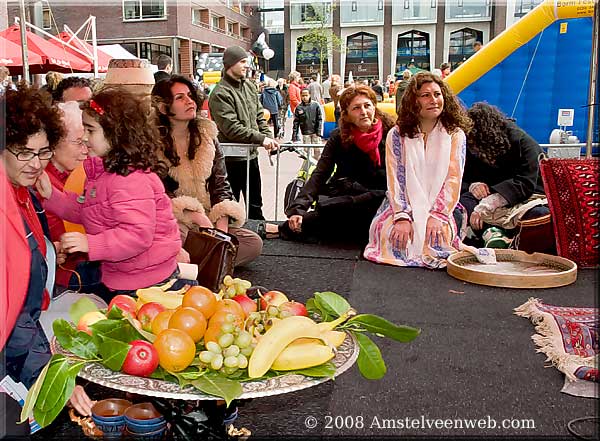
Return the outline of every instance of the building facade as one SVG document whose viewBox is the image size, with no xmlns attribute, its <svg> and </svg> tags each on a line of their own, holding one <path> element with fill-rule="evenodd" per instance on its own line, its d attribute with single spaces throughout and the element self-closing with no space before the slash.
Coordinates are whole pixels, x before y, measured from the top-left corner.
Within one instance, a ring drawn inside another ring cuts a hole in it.
<svg viewBox="0 0 600 441">
<path fill-rule="evenodd" d="M 375 78 L 384 79 L 391 74 L 398 76 L 407 68 L 433 69 L 448 61 L 454 69 L 474 53 L 473 43 L 479 41 L 485 44 L 542 1 L 540 0 L 347 0 L 309 2 L 305 0 L 262 0 L 261 7 L 263 26 L 275 37 L 282 28 L 286 55 L 283 67 L 271 66 L 271 69 L 298 70 L 305 78 L 320 71 L 321 58 L 319 46 L 306 41 L 305 37 L 316 27 L 328 29 L 341 40 L 340 50 L 332 50 L 331 45 L 323 67 L 323 74 L 336 73 L 347 79 L 351 71 L 354 78 L 370 79 Z"/>
<path fill-rule="evenodd" d="M 197 61 L 206 53 L 223 52 L 227 47 L 236 45 L 249 49 L 259 32 L 260 20 L 255 8 L 244 2 L 236 0 L 119 0 L 108 2 L 99 1 L 96 5 L 85 4 L 80 0 L 49 1 L 28 2 L 27 13 L 29 21 L 53 34 L 60 32 L 65 24 L 75 31 L 91 14 L 96 17 L 96 28 L 98 45 L 119 43 L 135 56 L 148 59 L 153 64 L 162 53 L 172 57 L 174 61 L 174 71 L 184 75 L 195 74 Z M 8 0 L 8 14 L 9 24 L 18 14 L 18 1 Z"/>
</svg>

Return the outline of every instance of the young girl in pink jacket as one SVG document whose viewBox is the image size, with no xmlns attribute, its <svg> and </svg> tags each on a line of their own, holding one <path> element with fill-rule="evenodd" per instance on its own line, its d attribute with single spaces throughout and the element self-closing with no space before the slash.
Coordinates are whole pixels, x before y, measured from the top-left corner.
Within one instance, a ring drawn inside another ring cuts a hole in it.
<svg viewBox="0 0 600 441">
<path fill-rule="evenodd" d="M 181 245 L 178 227 L 172 211 L 171 203 L 157 174 L 165 171 L 155 152 L 155 143 L 161 138 L 153 125 L 148 123 L 149 106 L 139 98 L 121 89 L 104 89 L 82 106 L 85 132 L 83 139 L 89 150 L 89 156 L 83 163 L 87 178 L 83 195 L 61 191 L 52 187 L 46 176 L 38 181 L 38 189 L 46 201 L 44 206 L 65 220 L 83 225 L 87 233 L 67 232 L 61 238 L 61 247 L 66 253 L 81 252 L 88 253 L 89 260 L 101 262 L 102 282 L 113 292 L 133 291 L 160 283 L 177 275 L 177 258 Z"/>
</svg>

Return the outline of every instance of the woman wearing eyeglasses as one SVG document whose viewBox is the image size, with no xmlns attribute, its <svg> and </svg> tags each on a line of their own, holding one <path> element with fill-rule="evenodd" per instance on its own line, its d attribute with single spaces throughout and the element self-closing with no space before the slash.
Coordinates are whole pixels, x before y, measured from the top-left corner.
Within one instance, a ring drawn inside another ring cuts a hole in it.
<svg viewBox="0 0 600 441">
<path fill-rule="evenodd" d="M 51 108 L 43 94 L 24 85 L 20 85 L 16 90 L 8 90 L 1 100 L 0 105 L 6 112 L 6 144 L 0 144 L 0 158 L 8 180 L 11 185 L 23 223 L 31 255 L 29 271 L 24 266 L 21 275 L 29 273 L 28 289 L 24 299 L 7 296 L 9 305 L 2 304 L 3 320 L 0 331 L 7 339 L 1 355 L 4 360 L 0 365 L 0 379 L 8 374 L 17 382 L 21 382 L 28 388 L 32 386 L 51 356 L 48 341 L 39 320 L 41 311 L 47 308 L 53 288 L 52 271 L 56 263 L 54 246 L 50 241 L 46 217 L 40 203 L 31 190 L 54 155 L 54 150 L 64 134 L 59 109 Z M 77 386 L 71 401 L 79 412 L 85 415 L 90 414 L 91 402 L 81 387 Z M 4 421 L 8 425 L 14 422 Z"/>
</svg>

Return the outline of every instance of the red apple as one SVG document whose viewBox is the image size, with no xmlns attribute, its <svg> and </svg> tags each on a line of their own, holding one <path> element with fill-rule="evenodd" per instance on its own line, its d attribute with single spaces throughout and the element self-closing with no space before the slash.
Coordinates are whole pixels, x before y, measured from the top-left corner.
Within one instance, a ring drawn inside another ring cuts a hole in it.
<svg viewBox="0 0 600 441">
<path fill-rule="evenodd" d="M 155 317 L 161 312 L 165 311 L 167 308 L 163 305 L 157 302 L 150 302 L 143 305 L 138 311 L 137 316 L 141 323 L 142 329 L 148 332 L 152 332 L 151 328 L 151 324 Z"/>
<path fill-rule="evenodd" d="M 135 340 L 129 343 L 131 346 L 128 352 L 121 369 L 126 374 L 144 377 L 150 376 L 155 371 L 159 364 L 159 354 L 155 347 L 149 342 L 142 340 Z"/>
<path fill-rule="evenodd" d="M 288 312 L 290 316 L 308 316 L 308 312 L 304 304 L 298 302 L 292 301 L 282 303 L 279 307 L 280 311 L 283 313 L 284 311 Z"/>
<path fill-rule="evenodd" d="M 256 301 L 252 300 L 246 295 L 237 295 L 232 298 L 233 300 L 240 304 L 240 305 L 244 311 L 246 318 L 251 312 L 256 312 L 258 308 Z"/>
<path fill-rule="evenodd" d="M 266 310 L 269 305 L 278 306 L 284 303 L 290 301 L 285 294 L 279 291 L 269 291 L 262 296 L 260 301 L 262 310 Z"/>
<path fill-rule="evenodd" d="M 124 312 L 122 313 L 129 313 L 132 318 L 136 318 L 137 303 L 135 299 L 127 295 L 118 295 L 113 298 L 108 306 L 107 313 L 111 310 L 113 306 L 116 306 Z"/>
<path fill-rule="evenodd" d="M 91 335 L 91 329 L 88 327 L 99 321 L 104 320 L 107 318 L 105 315 L 98 311 L 91 311 L 81 316 L 77 325 L 77 329 L 81 331 L 85 332 Z"/>
</svg>

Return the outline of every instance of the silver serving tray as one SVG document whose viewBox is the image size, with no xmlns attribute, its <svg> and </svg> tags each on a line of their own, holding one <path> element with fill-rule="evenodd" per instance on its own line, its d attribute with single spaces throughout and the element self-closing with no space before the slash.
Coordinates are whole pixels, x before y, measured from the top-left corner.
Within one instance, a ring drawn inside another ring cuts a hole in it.
<svg viewBox="0 0 600 441">
<path fill-rule="evenodd" d="M 155 397 L 186 400 L 218 400 L 223 399 L 216 396 L 205 394 L 191 386 L 181 388 L 178 384 L 163 380 L 134 376 L 110 370 L 99 363 L 93 362 L 85 365 L 78 374 L 81 378 L 112 389 Z M 315 378 L 294 374 L 289 374 L 263 380 L 242 382 L 243 392 L 239 398 L 244 399 L 270 396 L 293 392 L 321 384 L 329 380 L 329 378 Z M 350 368 L 358 358 L 359 348 L 355 339 L 351 334 L 347 334 L 344 342 L 337 350 L 336 355 L 332 361 L 336 368 L 335 378 Z M 53 338 L 51 342 L 51 352 L 70 356 L 74 355 L 67 351 Z"/>
</svg>

